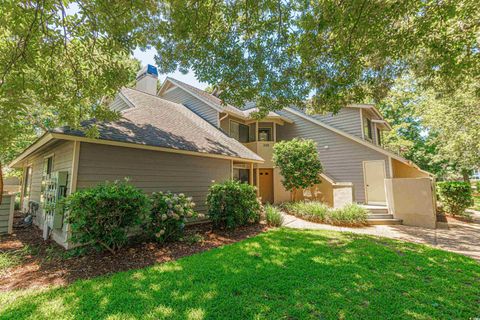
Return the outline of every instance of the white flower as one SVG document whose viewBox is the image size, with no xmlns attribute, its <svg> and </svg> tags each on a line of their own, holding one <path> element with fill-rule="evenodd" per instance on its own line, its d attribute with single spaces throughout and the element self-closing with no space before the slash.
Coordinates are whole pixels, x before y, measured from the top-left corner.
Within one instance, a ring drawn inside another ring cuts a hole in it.
<svg viewBox="0 0 480 320">
<path fill-rule="evenodd" d="M 162 214 L 161 218 L 163 222 L 164 221 L 168 219 L 166 218 L 168 218 L 166 214 Z"/>
</svg>

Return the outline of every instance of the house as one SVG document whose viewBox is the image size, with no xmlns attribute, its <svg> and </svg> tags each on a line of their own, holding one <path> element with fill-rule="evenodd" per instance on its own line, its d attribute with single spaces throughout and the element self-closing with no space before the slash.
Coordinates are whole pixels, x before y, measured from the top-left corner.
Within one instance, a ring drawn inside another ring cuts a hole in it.
<svg viewBox="0 0 480 320">
<path fill-rule="evenodd" d="M 253 119 L 250 114 L 256 110 L 253 105 L 243 109 L 224 104 L 215 95 L 168 77 L 157 93 L 157 69 L 149 65 L 138 72 L 136 89 L 122 88 L 110 107 L 122 114 L 118 121 L 98 123 L 99 136 L 96 140 L 85 136 L 84 132 L 66 127 L 57 128 L 46 133 L 19 155 L 9 166 L 24 169 L 21 202 L 25 210 L 32 200 L 41 204 L 34 222 L 43 229 L 45 237 L 50 237 L 68 248 L 68 225 L 64 224 L 62 214 L 55 211 L 49 204 L 56 202 L 58 198 L 81 189 L 107 181 L 121 180 L 128 176 L 130 182 L 147 192 L 164 191 L 181 192 L 193 197 L 199 211 L 205 211 L 205 200 L 208 189 L 212 183 L 234 178 L 257 186 L 258 194 L 264 202 L 277 203 L 289 200 L 291 195 L 282 186 L 279 169 L 274 167 L 272 160 L 273 145 L 280 140 L 288 140 L 296 137 L 313 139 L 317 142 L 319 155 L 324 168 L 322 183 L 311 190 L 305 190 L 299 197 L 314 197 L 336 207 L 353 202 L 383 206 L 387 214 L 399 216 L 404 198 L 414 196 L 418 187 L 392 185 L 394 180 L 423 178 L 431 182 L 429 175 L 407 160 L 380 147 L 382 132 L 391 128 L 372 105 L 353 105 L 345 107 L 336 115 L 310 115 L 289 107 L 277 112 L 271 112 L 261 120 Z M 415 224 L 419 214 L 410 212 L 408 220 Z M 95 121 L 87 121 L 82 126 L 92 125 Z"/>
</svg>

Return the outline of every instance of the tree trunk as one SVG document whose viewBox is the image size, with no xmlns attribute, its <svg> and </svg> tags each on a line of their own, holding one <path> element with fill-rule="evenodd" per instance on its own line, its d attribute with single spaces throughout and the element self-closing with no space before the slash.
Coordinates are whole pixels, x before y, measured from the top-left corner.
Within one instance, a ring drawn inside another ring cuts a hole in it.
<svg viewBox="0 0 480 320">
<path fill-rule="evenodd" d="M 0 161 L 0 205 L 2 204 L 3 196 L 4 187 L 3 176 L 3 171 L 2 164 Z"/>
<path fill-rule="evenodd" d="M 470 183 L 470 174 L 469 170 L 462 170 L 462 174 L 464 182 L 469 183 Z"/>
</svg>

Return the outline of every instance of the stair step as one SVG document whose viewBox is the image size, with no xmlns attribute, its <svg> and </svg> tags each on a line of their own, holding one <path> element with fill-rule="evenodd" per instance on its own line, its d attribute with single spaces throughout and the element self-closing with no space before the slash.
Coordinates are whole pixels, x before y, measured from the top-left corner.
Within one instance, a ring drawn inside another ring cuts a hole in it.
<svg viewBox="0 0 480 320">
<path fill-rule="evenodd" d="M 400 219 L 367 219 L 367 223 L 371 225 L 401 225 L 403 221 Z"/>
<path fill-rule="evenodd" d="M 380 214 L 374 213 L 370 213 L 372 214 L 368 214 L 367 219 L 392 219 L 394 218 L 392 214 L 384 213 Z"/>
<path fill-rule="evenodd" d="M 369 211 L 372 214 L 389 214 L 388 207 L 384 206 L 372 205 L 362 205 L 362 207 Z"/>
</svg>

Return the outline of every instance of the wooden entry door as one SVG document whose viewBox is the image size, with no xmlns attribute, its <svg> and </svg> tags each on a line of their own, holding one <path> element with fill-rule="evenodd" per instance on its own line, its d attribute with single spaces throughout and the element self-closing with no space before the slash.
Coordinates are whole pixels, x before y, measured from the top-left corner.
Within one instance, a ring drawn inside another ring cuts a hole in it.
<svg viewBox="0 0 480 320">
<path fill-rule="evenodd" d="M 273 169 L 258 169 L 259 171 L 259 192 L 262 199 L 262 202 L 267 203 L 273 203 L 274 199 L 273 194 Z"/>
<path fill-rule="evenodd" d="M 386 176 L 385 169 L 385 160 L 377 160 L 373 161 L 363 161 L 364 169 L 364 175 L 366 198 L 366 202 L 370 204 L 385 204 L 386 202 L 385 182 L 384 181 Z"/>
</svg>

